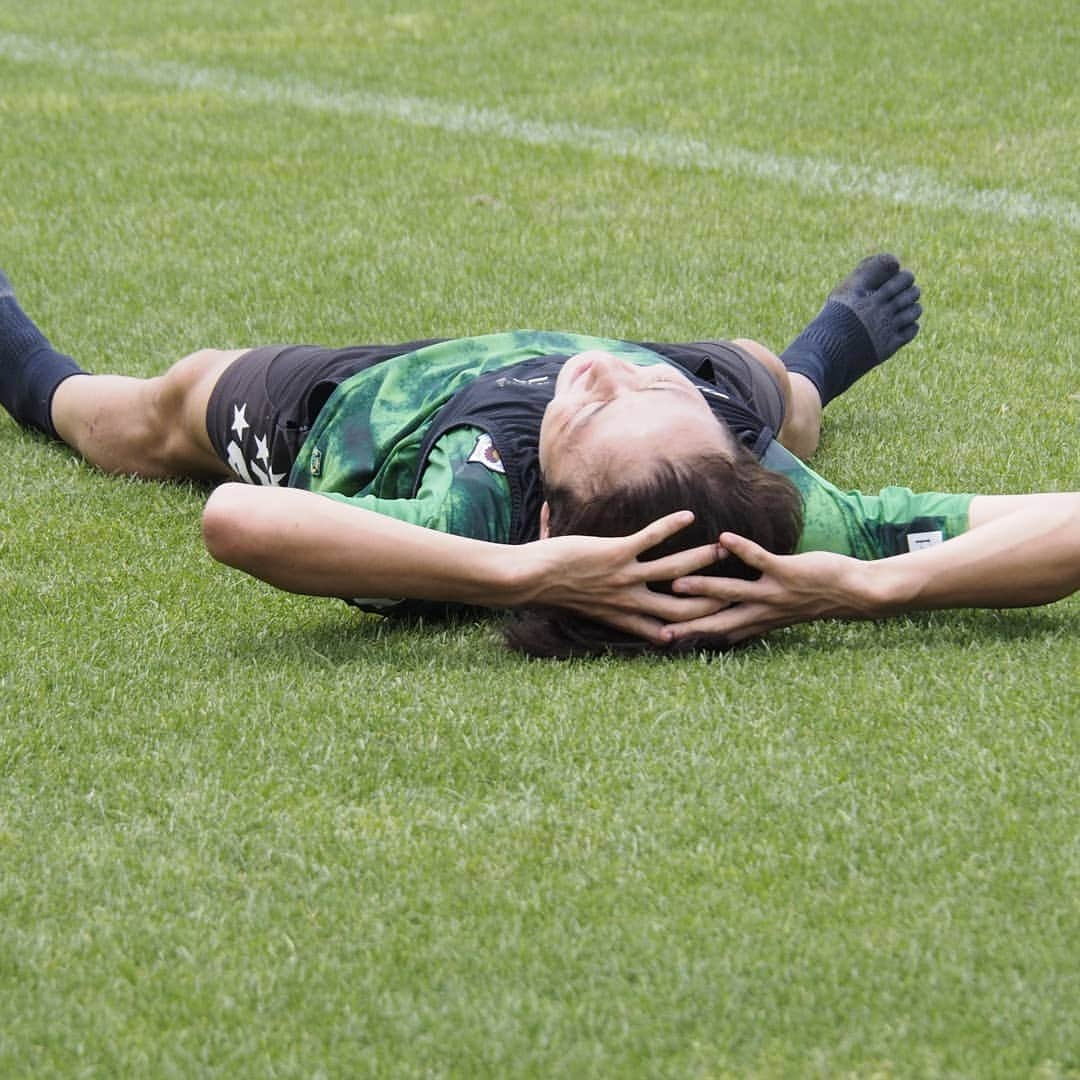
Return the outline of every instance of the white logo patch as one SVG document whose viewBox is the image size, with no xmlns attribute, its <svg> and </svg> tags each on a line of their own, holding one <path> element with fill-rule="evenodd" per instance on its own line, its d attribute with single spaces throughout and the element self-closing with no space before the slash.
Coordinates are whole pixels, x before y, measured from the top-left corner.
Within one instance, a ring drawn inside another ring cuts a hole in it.
<svg viewBox="0 0 1080 1080">
<path fill-rule="evenodd" d="M 944 538 L 941 531 L 928 531 L 930 532 L 910 533 L 907 536 L 908 551 L 911 552 L 938 545 L 944 542 Z"/>
<path fill-rule="evenodd" d="M 478 462 L 491 471 L 505 475 L 505 469 L 498 451 L 495 447 L 490 436 L 485 433 L 479 436 L 473 450 L 469 456 L 467 462 Z"/>
</svg>

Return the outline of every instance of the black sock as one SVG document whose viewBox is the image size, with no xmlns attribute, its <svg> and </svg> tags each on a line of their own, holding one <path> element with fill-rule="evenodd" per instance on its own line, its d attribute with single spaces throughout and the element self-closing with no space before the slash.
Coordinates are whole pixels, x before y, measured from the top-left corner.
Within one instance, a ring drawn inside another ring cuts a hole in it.
<svg viewBox="0 0 1080 1080">
<path fill-rule="evenodd" d="M 920 292 L 910 271 L 902 270 L 894 256 L 882 254 L 867 258 L 831 292 L 823 309 L 781 356 L 786 368 L 809 378 L 817 388 L 824 405 L 847 390 L 853 383 L 916 336 L 922 308 L 917 302 Z"/>
<path fill-rule="evenodd" d="M 51 402 L 56 389 L 68 376 L 84 373 L 82 368 L 71 358 L 55 350 L 34 323 L 21 309 L 6 275 L 0 269 L 0 403 L 20 425 L 37 429 L 54 438 L 58 437 L 51 418 Z"/>
</svg>

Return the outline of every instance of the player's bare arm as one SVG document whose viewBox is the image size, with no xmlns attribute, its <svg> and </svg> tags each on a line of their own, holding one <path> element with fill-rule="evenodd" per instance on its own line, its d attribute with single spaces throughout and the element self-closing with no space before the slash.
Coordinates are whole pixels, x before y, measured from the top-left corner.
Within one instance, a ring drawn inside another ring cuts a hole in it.
<svg viewBox="0 0 1080 1080">
<path fill-rule="evenodd" d="M 757 581 L 691 576 L 673 583 L 678 594 L 708 597 L 730 606 L 721 612 L 671 627 L 665 633 L 673 641 L 691 635 L 710 634 L 732 643 L 784 626 L 820 618 L 879 619 L 914 611 L 947 608 L 996 608 L 1034 606 L 1055 602 L 1080 589 L 1080 492 L 1006 496 L 978 496 L 971 502 L 969 532 L 937 546 L 869 563 L 824 551 L 779 557 L 732 533 L 721 536 L 721 546 L 761 572 Z"/>
<path fill-rule="evenodd" d="M 230 482 L 215 489 L 205 507 L 202 523 L 206 547 L 217 560 L 290 592 L 343 598 L 402 597 L 502 608 L 541 603 L 572 608 L 657 642 L 666 622 L 699 618 L 720 608 L 718 602 L 705 597 L 673 597 L 650 590 L 646 584 L 699 570 L 716 559 L 716 546 L 691 549 L 655 562 L 639 562 L 637 556 L 686 526 L 689 514 L 672 514 L 627 538 L 557 537 L 522 545 L 496 544 L 434 531 L 297 489 L 256 487 Z"/>
</svg>

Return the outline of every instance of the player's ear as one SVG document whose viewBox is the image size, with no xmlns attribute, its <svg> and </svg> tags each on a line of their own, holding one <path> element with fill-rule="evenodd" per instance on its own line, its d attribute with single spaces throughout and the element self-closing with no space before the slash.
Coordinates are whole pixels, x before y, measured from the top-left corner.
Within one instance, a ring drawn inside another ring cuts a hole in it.
<svg viewBox="0 0 1080 1080">
<path fill-rule="evenodd" d="M 542 504 L 540 512 L 540 539 L 547 539 L 550 535 L 549 523 L 550 515 L 549 503 L 545 500 Z"/>
</svg>

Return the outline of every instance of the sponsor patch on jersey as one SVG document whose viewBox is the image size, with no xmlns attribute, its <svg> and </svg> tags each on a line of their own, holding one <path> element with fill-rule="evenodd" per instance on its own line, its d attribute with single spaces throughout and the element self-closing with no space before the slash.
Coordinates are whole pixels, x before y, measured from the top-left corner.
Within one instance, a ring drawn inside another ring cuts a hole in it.
<svg viewBox="0 0 1080 1080">
<path fill-rule="evenodd" d="M 912 552 L 937 545 L 943 543 L 944 539 L 942 531 L 926 531 L 928 532 L 909 533 L 907 536 L 908 552 Z"/>
<path fill-rule="evenodd" d="M 498 451 L 495 447 L 489 434 L 485 433 L 479 436 L 473 450 L 468 458 L 468 462 L 478 462 L 491 471 L 505 475 L 505 469 Z"/>
<path fill-rule="evenodd" d="M 514 385 L 523 386 L 543 385 L 550 381 L 550 375 L 541 375 L 525 379 L 521 379 L 509 376 L 503 376 L 499 377 L 495 380 L 495 384 L 501 388 Z"/>
</svg>

